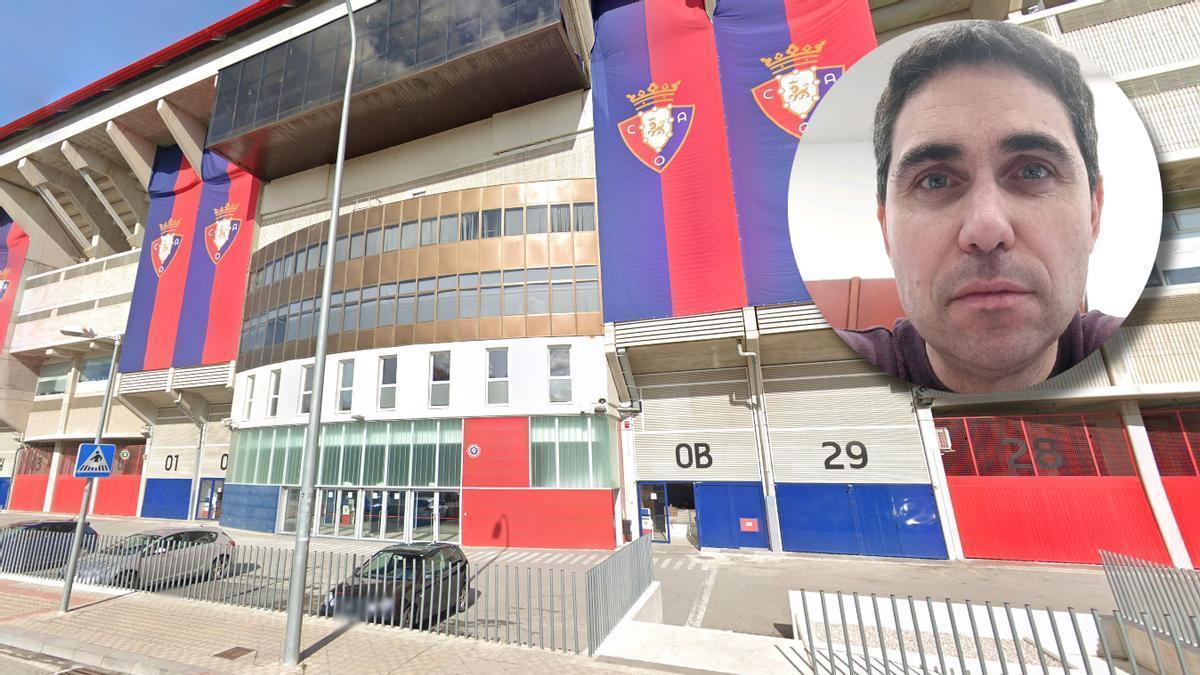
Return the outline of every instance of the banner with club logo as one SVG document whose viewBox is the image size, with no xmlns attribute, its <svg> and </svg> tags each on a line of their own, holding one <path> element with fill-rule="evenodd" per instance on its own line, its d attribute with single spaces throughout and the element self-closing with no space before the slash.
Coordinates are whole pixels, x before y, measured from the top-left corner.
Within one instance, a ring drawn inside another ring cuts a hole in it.
<svg viewBox="0 0 1200 675">
<path fill-rule="evenodd" d="M 6 347 L 8 330 L 18 291 L 29 242 L 28 236 L 20 226 L 12 220 L 4 210 L 0 208 L 0 348 Z"/>
<path fill-rule="evenodd" d="M 214 153 L 205 152 L 199 173 L 189 164 L 178 146 L 158 148 L 149 190 L 151 201 L 120 365 L 121 372 L 216 364 L 236 360 L 260 181 L 247 172 Z"/>
<path fill-rule="evenodd" d="M 809 300 L 791 249 L 788 221 L 788 193 L 797 145 L 808 123 L 818 112 L 820 100 L 846 69 L 877 45 L 867 0 L 718 0 L 713 19 L 740 234 L 749 304 L 758 305 Z"/>
<path fill-rule="evenodd" d="M 736 308 L 746 305 L 746 290 L 723 115 L 712 24 L 702 3 L 685 0 L 599 0 L 593 4 L 596 21 L 596 41 L 592 52 L 598 205 L 605 322 L 687 315 Z"/>
</svg>

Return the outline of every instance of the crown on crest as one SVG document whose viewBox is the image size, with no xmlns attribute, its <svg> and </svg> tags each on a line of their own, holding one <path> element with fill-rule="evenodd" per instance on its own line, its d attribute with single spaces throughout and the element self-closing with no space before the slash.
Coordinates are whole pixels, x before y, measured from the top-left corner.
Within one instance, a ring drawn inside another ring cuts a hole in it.
<svg viewBox="0 0 1200 675">
<path fill-rule="evenodd" d="M 652 83 L 645 89 L 640 91 L 636 94 L 627 94 L 626 96 L 638 112 L 653 106 L 668 105 L 673 101 L 681 80 L 670 83 Z"/>
<path fill-rule="evenodd" d="M 4 268 L 0 270 L 0 281 L 5 281 L 9 279 L 10 275 L 10 268 Z"/>
<path fill-rule="evenodd" d="M 232 218 L 236 215 L 239 205 L 236 203 L 228 202 L 224 206 L 214 209 L 215 216 L 217 220 L 220 220 L 228 218 Z"/>
<path fill-rule="evenodd" d="M 801 47 L 791 43 L 784 52 L 776 52 L 774 56 L 761 58 L 760 61 L 776 75 L 795 69 L 807 68 L 815 65 L 826 42 L 822 41 L 813 44 L 807 44 Z"/>
<path fill-rule="evenodd" d="M 162 235 L 172 235 L 178 233 L 182 227 L 182 223 L 180 219 L 172 218 L 160 224 L 159 228 Z"/>
</svg>

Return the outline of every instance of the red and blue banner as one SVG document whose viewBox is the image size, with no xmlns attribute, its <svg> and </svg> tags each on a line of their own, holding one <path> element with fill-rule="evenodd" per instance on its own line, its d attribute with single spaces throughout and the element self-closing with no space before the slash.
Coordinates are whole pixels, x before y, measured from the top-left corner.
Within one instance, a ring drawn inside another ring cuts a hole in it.
<svg viewBox="0 0 1200 675">
<path fill-rule="evenodd" d="M 29 242 L 28 236 L 20 226 L 12 220 L 4 210 L 0 208 L 0 348 L 6 346 L 8 330 L 18 291 Z"/>
<path fill-rule="evenodd" d="M 849 66 L 876 45 L 867 0 L 719 0 L 711 21 L 701 0 L 598 0 L 594 5 L 597 38 L 592 53 L 598 200 L 605 322 L 690 315 L 757 305 L 809 301 L 791 247 L 787 208 L 788 190 L 797 143 L 823 96 Z"/>
<path fill-rule="evenodd" d="M 847 68 L 877 45 L 867 0 L 718 0 L 712 20 L 715 33 L 741 239 L 742 262 L 747 271 L 747 292 L 751 304 L 757 305 L 810 300 L 798 271 L 791 246 L 788 219 L 788 193 L 797 146 L 807 124 L 817 112 L 821 99 Z"/>
<path fill-rule="evenodd" d="M 595 2 L 596 40 L 592 55 L 598 199 L 605 321 L 621 321 L 703 313 L 745 306 L 747 298 L 721 98 L 712 25 L 701 0 L 599 0 Z"/>
<path fill-rule="evenodd" d="M 236 360 L 260 181 L 247 172 L 214 153 L 205 152 L 198 174 L 177 146 L 158 148 L 149 188 L 150 198 L 146 228 L 119 368 L 123 372 L 215 364 Z"/>
</svg>

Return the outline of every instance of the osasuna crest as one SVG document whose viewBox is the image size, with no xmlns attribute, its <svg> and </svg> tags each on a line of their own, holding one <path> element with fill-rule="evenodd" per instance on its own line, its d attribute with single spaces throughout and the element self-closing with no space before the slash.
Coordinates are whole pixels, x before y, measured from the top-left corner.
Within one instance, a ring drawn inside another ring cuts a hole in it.
<svg viewBox="0 0 1200 675">
<path fill-rule="evenodd" d="M 3 301 L 6 295 L 10 285 L 10 268 L 0 269 L 0 301 Z"/>
<path fill-rule="evenodd" d="M 173 260 L 181 248 L 183 238 L 181 230 L 183 224 L 177 219 L 169 219 L 159 226 L 161 235 L 152 242 L 150 248 L 150 254 L 156 275 L 161 277 Z"/>
<path fill-rule="evenodd" d="M 791 43 L 784 52 L 778 52 L 772 57 L 766 57 L 759 59 L 772 73 L 773 77 L 751 89 L 755 100 L 765 115 L 782 129 L 797 138 L 801 137 L 815 108 L 821 99 L 843 73 L 843 66 L 817 66 L 820 54 L 825 45 L 825 40 L 817 43 L 800 47 Z"/>
<path fill-rule="evenodd" d="M 241 220 L 234 218 L 238 208 L 238 204 L 229 203 L 214 210 L 216 220 L 205 229 L 205 242 L 207 251 L 214 264 L 218 263 L 232 245 L 240 228 Z"/>
<path fill-rule="evenodd" d="M 620 134 L 630 151 L 645 165 L 656 172 L 662 172 L 676 155 L 686 138 L 694 116 L 694 105 L 676 105 L 673 101 L 681 81 L 660 84 L 652 83 L 644 90 L 626 96 L 635 108 L 636 114 L 619 123 Z"/>
</svg>

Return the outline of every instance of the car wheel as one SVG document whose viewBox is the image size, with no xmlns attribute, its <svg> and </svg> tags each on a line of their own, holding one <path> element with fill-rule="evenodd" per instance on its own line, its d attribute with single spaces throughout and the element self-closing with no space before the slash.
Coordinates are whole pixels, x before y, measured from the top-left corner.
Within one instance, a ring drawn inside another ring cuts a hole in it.
<svg viewBox="0 0 1200 675">
<path fill-rule="evenodd" d="M 137 590 L 140 589 L 140 581 L 138 573 L 135 571 L 130 570 L 121 573 L 116 577 L 115 584 L 120 587 Z"/>
<path fill-rule="evenodd" d="M 222 555 L 215 558 L 212 562 L 209 577 L 211 579 L 219 579 L 224 577 L 228 574 L 230 567 L 230 557 L 227 555 Z"/>
</svg>

